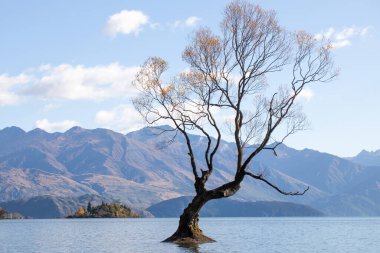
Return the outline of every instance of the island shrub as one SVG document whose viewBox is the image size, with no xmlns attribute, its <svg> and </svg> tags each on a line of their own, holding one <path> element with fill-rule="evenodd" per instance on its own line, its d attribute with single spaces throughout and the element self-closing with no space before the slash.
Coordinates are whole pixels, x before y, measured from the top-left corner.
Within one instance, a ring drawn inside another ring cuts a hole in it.
<svg viewBox="0 0 380 253">
<path fill-rule="evenodd" d="M 82 207 L 81 207 L 76 211 L 74 215 L 71 215 L 67 217 L 70 218 L 139 218 L 140 216 L 132 211 L 130 208 L 124 205 L 117 203 L 113 203 L 109 204 L 102 202 L 102 204 L 97 206 L 92 206 L 90 202 L 89 203 L 86 210 Z"/>
</svg>

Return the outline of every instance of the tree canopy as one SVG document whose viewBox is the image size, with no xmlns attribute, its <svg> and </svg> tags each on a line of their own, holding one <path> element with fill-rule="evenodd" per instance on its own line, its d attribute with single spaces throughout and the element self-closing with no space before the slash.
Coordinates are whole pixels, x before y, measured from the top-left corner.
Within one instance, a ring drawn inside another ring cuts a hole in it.
<svg viewBox="0 0 380 253">
<path fill-rule="evenodd" d="M 240 184 L 246 176 L 263 182 L 282 194 L 291 195 L 303 195 L 309 188 L 294 192 L 288 192 L 271 183 L 263 175 L 250 166 L 253 159 L 264 150 L 270 150 L 276 155 L 276 147 L 284 142 L 286 138 L 305 127 L 306 119 L 295 101 L 309 84 L 320 82 L 327 82 L 333 79 L 338 73 L 333 64 L 330 44 L 324 40 L 319 40 L 305 31 L 290 32 L 279 25 L 274 11 L 269 11 L 245 1 L 234 1 L 225 7 L 219 33 L 215 33 L 208 28 L 201 28 L 194 33 L 183 53 L 182 57 L 189 67 L 172 78 L 167 78 L 168 62 L 158 57 L 150 57 L 142 66 L 136 77 L 135 85 L 140 91 L 140 95 L 133 100 L 134 106 L 144 118 L 147 123 L 154 126 L 169 122 L 174 128 L 176 133 L 182 134 L 186 142 L 192 170 L 194 176 L 196 196 L 188 208 L 189 217 L 187 224 L 194 222 L 201 207 L 210 199 L 228 197 L 236 193 L 240 188 Z M 221 139 L 226 136 L 232 136 L 236 149 L 236 158 L 235 177 L 228 182 L 214 189 L 206 189 L 206 183 L 213 172 L 215 156 L 220 148 Z M 196 163 L 194 147 L 190 137 L 191 132 L 204 136 L 207 140 L 203 151 L 204 161 L 200 164 Z M 273 82 L 273 74 L 281 78 L 282 85 Z"/>
</svg>

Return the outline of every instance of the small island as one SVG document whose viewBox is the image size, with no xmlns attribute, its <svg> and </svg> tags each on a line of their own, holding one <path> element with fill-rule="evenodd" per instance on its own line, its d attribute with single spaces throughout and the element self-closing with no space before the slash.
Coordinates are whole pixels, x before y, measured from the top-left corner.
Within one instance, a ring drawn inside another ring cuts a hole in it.
<svg viewBox="0 0 380 253">
<path fill-rule="evenodd" d="M 20 214 L 18 213 L 8 212 L 4 209 L 0 208 L 0 219 L 24 219 L 24 217 Z"/>
<path fill-rule="evenodd" d="M 141 216 L 136 213 L 132 212 L 132 210 L 126 206 L 121 204 L 116 203 L 112 203 L 110 204 L 102 202 L 102 204 L 94 207 L 91 204 L 91 202 L 89 202 L 86 210 L 82 207 L 78 208 L 78 209 L 75 213 L 75 214 L 67 216 L 67 218 L 141 218 L 139 217 Z"/>
</svg>

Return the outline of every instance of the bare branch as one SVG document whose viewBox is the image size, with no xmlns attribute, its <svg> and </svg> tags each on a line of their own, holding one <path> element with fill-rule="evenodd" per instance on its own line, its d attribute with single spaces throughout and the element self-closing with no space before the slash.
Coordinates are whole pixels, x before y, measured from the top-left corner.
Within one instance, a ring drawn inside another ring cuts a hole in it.
<svg viewBox="0 0 380 253">
<path fill-rule="evenodd" d="M 283 194 L 290 195 L 301 195 L 308 191 L 291 193 L 282 191 L 263 177 L 247 171 L 252 160 L 263 150 L 271 150 L 276 156 L 276 148 L 290 136 L 304 129 L 307 122 L 305 117 L 297 106 L 297 99 L 305 88 L 312 84 L 331 81 L 338 73 L 334 68 L 331 53 L 331 46 L 323 41 L 317 41 L 312 35 L 302 31 L 292 33 L 279 25 L 274 12 L 265 10 L 248 2 L 236 0 L 226 7 L 221 25 L 221 33 L 217 34 L 207 28 L 202 28 L 195 32 L 182 56 L 183 60 L 189 64 L 189 69 L 169 80 L 165 80 L 164 75 L 169 66 L 165 61 L 157 57 L 150 58 L 145 62 L 136 76 L 135 85 L 142 94 L 133 100 L 133 104 L 148 124 L 155 125 L 169 122 L 184 137 L 195 180 L 195 186 L 197 194 L 208 192 L 215 197 L 225 197 L 234 194 L 239 188 L 246 175 L 262 181 Z M 220 150 L 220 143 L 225 132 L 220 125 L 228 113 L 228 127 L 231 131 L 235 146 L 236 158 L 235 179 L 209 191 L 205 189 L 205 184 L 214 171 L 214 160 Z M 194 155 L 194 145 L 191 141 L 190 133 L 205 137 L 200 158 Z M 276 87 L 269 83 L 270 77 L 275 72 L 289 73 L 288 80 L 283 78 L 284 86 Z M 199 169 L 206 164 L 207 169 Z"/>
<path fill-rule="evenodd" d="M 301 192 L 298 191 L 294 192 L 287 192 L 282 190 L 277 186 L 273 184 L 264 178 L 263 177 L 262 175 L 256 175 L 250 172 L 245 172 L 245 174 L 255 179 L 262 181 L 274 189 L 278 192 L 284 195 L 293 195 L 291 196 L 298 195 L 303 195 L 309 190 L 309 186 L 304 190 Z"/>
</svg>

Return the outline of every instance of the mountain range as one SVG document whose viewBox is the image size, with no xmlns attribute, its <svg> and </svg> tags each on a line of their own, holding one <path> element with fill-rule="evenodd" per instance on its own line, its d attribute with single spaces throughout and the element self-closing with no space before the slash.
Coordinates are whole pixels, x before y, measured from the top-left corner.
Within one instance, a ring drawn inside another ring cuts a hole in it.
<svg viewBox="0 0 380 253">
<path fill-rule="evenodd" d="M 310 207 L 303 205 L 286 202 L 272 201 L 258 201 L 254 202 L 246 201 L 240 201 L 229 198 L 213 200 L 206 203 L 200 212 L 200 216 L 205 217 L 285 217 L 300 216 L 304 217 L 311 216 L 315 217 L 318 216 L 324 216 L 324 214 Z M 156 217 L 179 217 L 182 213 L 183 209 L 186 208 L 192 197 L 185 196 L 177 198 L 171 199 L 157 203 L 148 208 L 147 211 L 154 215 Z"/>
<path fill-rule="evenodd" d="M 40 196 L 52 196 L 56 198 L 79 198 L 83 196 L 91 196 L 95 199 L 111 199 L 141 210 L 161 201 L 193 194 L 193 178 L 185 145 L 181 136 L 174 137 L 170 131 L 159 134 L 157 130 L 152 128 L 144 128 L 126 135 L 105 129 L 96 129 L 92 130 L 74 127 L 63 133 L 48 133 L 38 128 L 28 132 L 16 127 L 8 127 L 0 131 L 0 202 L 21 201 Z M 380 215 L 380 164 L 376 162 L 380 151 L 363 153 L 353 158 L 343 158 L 309 149 L 297 150 L 281 144 L 277 150 L 277 157 L 268 151 L 262 152 L 252 163 L 251 170 L 262 172 L 268 180 L 288 191 L 302 190 L 309 186 L 310 190 L 303 196 L 283 196 L 260 182 L 249 179 L 244 182 L 240 191 L 233 198 L 237 200 L 248 201 L 284 201 L 308 205 L 328 215 L 347 216 Z M 232 179 L 234 175 L 235 155 L 233 143 L 222 141 L 219 154 L 215 158 L 215 170 L 206 187 L 214 187 Z M 202 162 L 205 139 L 192 134 L 191 140 L 194 145 L 196 161 L 203 166 Z"/>
</svg>

